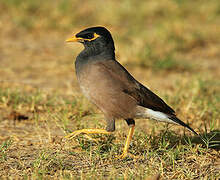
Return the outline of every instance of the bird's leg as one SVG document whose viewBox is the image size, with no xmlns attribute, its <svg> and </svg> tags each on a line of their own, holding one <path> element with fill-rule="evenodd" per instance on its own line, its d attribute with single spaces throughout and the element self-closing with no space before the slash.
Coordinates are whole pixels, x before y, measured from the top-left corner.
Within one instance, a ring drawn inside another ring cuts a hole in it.
<svg viewBox="0 0 220 180">
<path fill-rule="evenodd" d="M 95 140 L 86 134 L 90 134 L 109 134 L 112 132 L 109 132 L 104 129 L 80 129 L 82 130 L 77 130 L 73 132 L 66 136 L 65 137 L 65 138 L 69 138 L 71 139 L 76 136 L 80 134 L 85 134 L 88 139 L 93 140 Z"/>
<path fill-rule="evenodd" d="M 125 143 L 124 150 L 123 148 L 123 153 L 119 156 L 117 156 L 117 159 L 123 159 L 128 155 L 128 151 L 131 140 L 134 132 L 135 125 L 133 124 L 131 125 L 130 125 L 129 129 L 129 133 L 127 137 L 127 139 Z"/>
<path fill-rule="evenodd" d="M 125 144 L 123 151 L 123 153 L 119 156 L 117 156 L 117 159 L 123 159 L 129 155 L 130 156 L 135 158 L 135 156 L 129 154 L 128 151 L 129 147 L 134 131 L 135 125 L 135 123 L 134 119 L 125 119 L 129 127 L 129 131 Z"/>
<path fill-rule="evenodd" d="M 108 132 L 112 132 L 115 131 L 115 119 L 106 115 L 105 114 L 105 119 L 107 124 L 106 129 Z"/>
</svg>

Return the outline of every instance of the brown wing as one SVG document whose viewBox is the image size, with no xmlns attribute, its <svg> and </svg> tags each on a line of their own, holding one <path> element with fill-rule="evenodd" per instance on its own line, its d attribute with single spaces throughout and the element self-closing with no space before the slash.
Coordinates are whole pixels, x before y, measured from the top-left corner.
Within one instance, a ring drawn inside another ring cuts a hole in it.
<svg viewBox="0 0 220 180">
<path fill-rule="evenodd" d="M 118 62 L 113 60 L 108 60 L 110 61 L 103 61 L 105 62 L 100 61 L 98 64 L 103 68 L 109 72 L 113 78 L 120 82 L 120 90 L 124 92 L 126 94 L 132 97 L 137 101 L 137 105 L 139 105 L 157 111 L 163 112 L 167 114 L 171 114 L 171 115 L 175 114 L 175 111 L 170 107 L 159 97 L 151 91 L 136 80 L 135 80 L 129 72 Z"/>
<path fill-rule="evenodd" d="M 159 111 L 164 113 L 172 115 L 175 114 L 175 111 L 162 100 L 162 99 L 147 88 L 141 84 L 139 82 L 139 88 L 134 90 L 134 91 L 128 93 L 137 99 L 139 105 L 144 107 L 149 108 L 155 111 Z"/>
</svg>

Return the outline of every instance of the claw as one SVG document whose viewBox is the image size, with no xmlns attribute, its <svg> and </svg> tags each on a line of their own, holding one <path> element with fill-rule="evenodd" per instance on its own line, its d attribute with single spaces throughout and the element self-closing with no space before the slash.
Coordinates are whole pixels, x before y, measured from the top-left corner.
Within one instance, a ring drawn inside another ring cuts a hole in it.
<svg viewBox="0 0 220 180">
<path fill-rule="evenodd" d="M 99 142 L 95 139 L 86 134 L 84 134 L 84 138 L 85 137 L 91 141 L 95 141 L 97 143 Z"/>
<path fill-rule="evenodd" d="M 140 156 L 136 156 L 132 154 L 127 152 L 124 152 L 120 155 L 116 156 L 116 158 L 114 159 L 118 160 L 122 159 L 120 160 L 127 158 L 125 157 L 130 157 L 134 159 L 138 159 L 139 157 Z"/>
<path fill-rule="evenodd" d="M 123 159 L 128 156 L 128 153 L 127 152 L 123 152 L 121 155 L 117 155 L 115 159 L 120 160 L 118 159 Z"/>
</svg>

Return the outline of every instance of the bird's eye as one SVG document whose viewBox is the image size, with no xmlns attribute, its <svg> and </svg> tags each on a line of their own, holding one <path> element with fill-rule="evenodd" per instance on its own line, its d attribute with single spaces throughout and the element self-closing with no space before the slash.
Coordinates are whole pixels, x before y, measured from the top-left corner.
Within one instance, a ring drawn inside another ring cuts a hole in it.
<svg viewBox="0 0 220 180">
<path fill-rule="evenodd" d="M 89 33 L 90 34 L 86 34 L 86 39 L 92 39 L 94 37 L 93 34 Z"/>
</svg>

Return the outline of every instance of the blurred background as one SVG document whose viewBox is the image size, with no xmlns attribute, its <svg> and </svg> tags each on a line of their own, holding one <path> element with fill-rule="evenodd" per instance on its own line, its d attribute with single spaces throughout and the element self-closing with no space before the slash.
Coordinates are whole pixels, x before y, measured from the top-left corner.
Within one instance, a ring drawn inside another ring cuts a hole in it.
<svg viewBox="0 0 220 180">
<path fill-rule="evenodd" d="M 32 84 L 39 88 L 47 88 L 59 90 L 61 88 L 70 88 L 75 82 L 74 68 L 73 63 L 77 55 L 82 49 L 82 45 L 76 44 L 66 44 L 64 40 L 73 34 L 87 27 L 100 25 L 105 27 L 110 30 L 115 41 L 117 59 L 128 68 L 133 69 L 133 74 L 140 80 L 147 80 L 151 81 L 152 76 L 151 71 L 156 76 L 160 76 L 162 72 L 162 78 L 171 74 L 190 77 L 194 76 L 199 77 L 203 80 L 210 79 L 218 79 L 219 75 L 220 41 L 220 3 L 218 0 L 206 1 L 166 0 L 156 1 L 152 0 L 146 1 L 142 0 L 138 1 L 131 0 L 117 1 L 116 0 L 108 1 L 96 0 L 98 1 L 56 0 L 52 1 L 48 0 L 1 0 L 0 5 L 0 59 L 1 67 L 0 71 L 1 83 L 18 83 Z M 166 83 L 165 80 L 154 83 Z M 173 78 L 167 78 L 170 82 Z"/>
<path fill-rule="evenodd" d="M 16 152 L 13 156 L 18 157 L 9 161 L 3 161 L 6 168 L 17 163 L 17 159 L 21 159 L 21 154 L 28 154 L 23 164 L 8 172 L 0 168 L 0 174 L 21 173 L 32 173 L 39 169 L 43 172 L 48 168 L 53 170 L 59 167 L 54 160 L 52 165 L 45 160 L 45 164 L 33 165 L 30 171 L 26 170 L 29 162 L 33 163 L 32 158 L 36 164 L 39 157 L 35 154 L 43 151 L 51 155 L 48 150 L 57 152 L 58 144 L 52 144 L 74 129 L 106 126 L 101 113 L 83 97 L 79 90 L 76 80 L 74 65 L 75 58 L 84 47 L 80 44 L 68 44 L 64 41 L 82 29 L 93 26 L 105 26 L 111 33 L 115 42 L 117 59 L 134 77 L 160 96 L 177 111 L 178 117 L 190 125 L 198 132 L 207 133 L 217 129 L 219 134 L 220 119 L 220 28 L 220 0 L 198 0 L 194 1 L 180 0 L 98 0 L 0 0 L 0 142 L 7 144 L 0 148 L 10 146 L 10 153 Z M 155 126 L 155 124 L 140 120 L 137 124 L 137 132 L 147 134 L 159 141 L 166 135 L 160 134 L 168 125 Z M 69 152 L 70 144 L 59 146 L 67 148 L 59 156 L 64 168 L 72 166 L 64 159 L 83 157 Z M 128 129 L 124 122 L 119 122 L 116 126 L 124 136 L 118 136 L 122 141 L 113 143 L 117 146 L 112 151 L 120 151 Z M 148 169 L 140 170 L 140 173 L 153 172 L 163 161 L 153 158 Z M 135 136 L 137 144 L 133 144 L 135 152 L 141 152 L 141 138 Z M 170 173 L 164 169 L 164 177 L 170 179 L 175 172 L 172 160 Z M 179 135 L 183 134 L 184 128 L 177 126 L 172 126 L 172 130 Z M 190 172 L 196 170 L 191 162 L 182 166 Z M 143 147 L 144 151 L 148 148 L 158 150 L 157 143 L 148 143 L 150 146 Z M 200 176 L 188 176 L 180 167 L 181 175 L 187 179 Z M 198 171 L 205 174 L 206 170 L 198 165 Z M 215 162 L 208 158 L 204 158 L 204 163 Z M 207 167 L 217 167 L 217 165 L 209 164 Z M 175 143 L 178 138 L 172 136 Z M 71 173 L 79 170 L 70 169 Z M 106 157 L 109 152 L 104 150 Z M 97 146 L 91 147 L 97 151 Z M 125 164 L 121 167 L 131 167 Z M 120 173 L 125 171 L 119 168 Z M 209 176 L 212 170 L 208 169 Z M 166 140 L 172 139 L 170 135 Z M 199 155 L 195 155 L 197 161 Z M 42 148 L 47 146 L 47 150 Z M 85 152 L 80 149 L 80 153 Z"/>
</svg>

